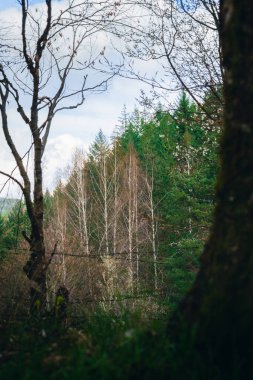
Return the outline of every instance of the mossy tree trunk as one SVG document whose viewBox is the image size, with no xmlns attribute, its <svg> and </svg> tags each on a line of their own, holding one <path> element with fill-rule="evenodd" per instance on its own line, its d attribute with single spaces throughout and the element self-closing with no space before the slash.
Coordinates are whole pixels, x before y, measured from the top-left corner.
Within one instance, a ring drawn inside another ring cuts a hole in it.
<svg viewBox="0 0 253 380">
<path fill-rule="evenodd" d="M 217 203 L 212 230 L 202 256 L 200 270 L 194 285 L 180 306 L 179 311 L 182 319 L 180 327 L 185 326 L 187 331 L 194 332 L 194 337 L 195 346 L 205 355 L 212 359 L 218 367 L 231 368 L 237 360 L 237 366 L 241 370 L 251 368 L 253 337 L 253 1 L 245 0 L 221 0 L 221 17 L 223 60 L 225 72 L 224 94 L 225 98 L 224 125 L 224 133 L 221 148 L 221 156 L 222 166 L 217 187 Z"/>
</svg>

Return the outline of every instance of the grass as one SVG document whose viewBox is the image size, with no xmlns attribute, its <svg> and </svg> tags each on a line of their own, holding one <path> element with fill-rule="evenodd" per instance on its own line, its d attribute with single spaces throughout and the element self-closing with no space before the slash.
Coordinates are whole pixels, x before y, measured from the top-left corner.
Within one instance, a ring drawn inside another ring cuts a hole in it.
<svg viewBox="0 0 253 380">
<path fill-rule="evenodd" d="M 137 379 L 150 380 L 155 378 L 160 379 L 166 379 L 168 366 L 167 359 L 165 352 L 169 352 L 168 347 L 169 343 L 165 337 L 165 322 L 156 320 L 147 321 L 136 315 L 125 315 L 119 319 L 100 311 L 96 315 L 77 322 L 65 330 L 51 320 L 46 320 L 39 324 L 37 323 L 17 322 L 4 331 L 1 343 L 1 359 L 0 376 L 1 380 L 8 379 L 30 380 L 50 379 L 54 380 L 63 379 L 79 380 L 84 379 Z"/>
<path fill-rule="evenodd" d="M 85 380 L 131 380 L 136 379 L 149 380 L 239 380 L 252 377 L 244 377 L 240 361 L 235 358 L 223 363 L 222 356 L 215 362 L 211 351 L 207 356 L 195 351 L 192 344 L 194 337 L 187 336 L 174 343 L 167 337 L 165 320 L 158 320 L 146 319 L 138 313 L 127 313 L 118 318 L 108 312 L 98 310 L 96 314 L 79 319 L 64 327 L 54 320 L 49 318 L 39 322 L 34 320 L 15 322 L 6 326 L 1 325 L 0 362 L 0 380 Z"/>
</svg>

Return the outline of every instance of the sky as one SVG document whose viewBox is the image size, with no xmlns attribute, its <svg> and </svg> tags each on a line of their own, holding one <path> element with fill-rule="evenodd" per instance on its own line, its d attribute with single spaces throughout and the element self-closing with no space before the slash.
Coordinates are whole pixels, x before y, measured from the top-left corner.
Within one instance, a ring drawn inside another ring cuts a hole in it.
<svg viewBox="0 0 253 380">
<path fill-rule="evenodd" d="M 116 125 L 118 125 L 120 116 L 124 106 L 130 114 L 138 104 L 137 99 L 140 95 L 141 88 L 147 89 L 144 84 L 137 81 L 115 77 L 106 92 L 99 94 L 93 94 L 88 96 L 83 106 L 77 109 L 57 114 L 53 122 L 43 161 L 44 175 L 44 187 L 52 191 L 57 182 L 60 173 L 64 173 L 65 169 L 71 162 L 74 150 L 78 148 L 86 150 L 93 141 L 100 128 L 109 139 L 112 135 Z M 29 145 L 31 138 L 28 130 L 23 129 L 20 125 L 17 113 L 15 107 L 10 111 L 9 118 L 11 127 L 11 131 L 18 146 L 25 147 Z M 2 131 L 0 129 L 0 170 L 9 172 L 14 168 L 15 164 L 4 138 Z M 17 0 L 0 0 L 0 15 L 6 20 L 12 20 L 17 14 L 17 9 L 18 5 Z M 0 197 L 5 196 L 13 197 L 18 196 L 18 189 L 11 183 L 0 195 Z M 6 181 L 6 177 L 0 176 L 0 190 L 2 184 Z M 31 0 L 30 4 L 40 3 L 42 0 Z"/>
<path fill-rule="evenodd" d="M 0 0 L 0 9 L 7 9 L 13 7 L 17 7 L 17 0 Z M 41 0 L 30 0 L 30 4 L 36 4 L 41 2 Z"/>
</svg>

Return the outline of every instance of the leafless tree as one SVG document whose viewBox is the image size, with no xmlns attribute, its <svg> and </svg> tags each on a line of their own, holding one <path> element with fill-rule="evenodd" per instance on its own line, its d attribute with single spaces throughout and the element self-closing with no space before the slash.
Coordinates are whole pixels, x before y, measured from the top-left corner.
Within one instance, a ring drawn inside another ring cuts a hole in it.
<svg viewBox="0 0 253 380">
<path fill-rule="evenodd" d="M 158 281 L 157 260 L 157 228 L 155 218 L 155 214 L 154 193 L 154 161 L 152 157 L 151 159 L 151 171 L 150 176 L 147 174 L 145 179 L 146 183 L 148 198 L 147 206 L 149 213 L 151 228 L 150 240 L 152 244 L 153 261 L 154 265 L 154 281 L 155 289 L 157 289 L 158 285 Z"/>
<path fill-rule="evenodd" d="M 109 254 L 110 250 L 110 241 L 109 236 L 111 221 L 111 213 L 113 198 L 113 180 L 111 176 L 108 172 L 108 160 L 110 152 L 109 145 L 105 136 L 100 129 L 100 131 L 93 145 L 90 149 L 89 176 L 90 174 L 93 196 L 94 208 L 97 234 L 99 235 L 99 246 L 98 250 L 100 254 Z"/>
<path fill-rule="evenodd" d="M 184 89 L 199 106 L 201 111 L 212 120 L 217 119 L 216 110 L 211 110 L 206 101 L 206 93 L 212 94 L 212 96 L 222 108 L 223 102 L 222 96 L 223 74 L 222 56 L 220 45 L 221 36 L 219 14 L 219 2 L 215 0 L 141 0 L 133 3 L 135 17 L 130 18 L 128 23 L 121 26 L 122 37 L 126 40 L 127 44 L 125 53 L 126 59 L 126 65 L 122 67 L 122 75 L 140 80 L 152 86 L 154 96 L 161 100 L 161 95 L 168 100 L 168 94 L 173 94 Z M 150 72 L 145 73 L 146 66 Z"/>
<path fill-rule="evenodd" d="M 64 192 L 68 199 L 69 203 L 69 214 L 68 221 L 75 236 L 78 236 L 78 248 L 87 255 L 91 254 L 90 253 L 90 233 L 89 218 L 91 211 L 91 203 L 90 194 L 88 194 L 88 187 L 87 183 L 88 179 L 87 170 L 88 172 L 86 158 L 84 152 L 80 150 L 76 150 L 74 155 L 73 164 L 67 186 L 65 186 Z"/>
<path fill-rule="evenodd" d="M 106 89 L 108 82 L 115 73 L 106 74 L 100 63 L 104 59 L 105 49 L 103 45 L 95 47 L 96 38 L 102 38 L 102 34 L 119 15 L 119 3 L 112 1 L 84 1 L 70 0 L 66 2 L 57 4 L 49 0 L 45 0 L 43 5 L 39 7 L 32 7 L 27 0 L 20 0 L 20 25 L 7 25 L 1 37 L 0 46 L 1 54 L 0 75 L 0 107 L 3 132 L 7 143 L 15 160 L 21 179 L 12 174 L 0 170 L 0 173 L 15 181 L 22 190 L 31 224 L 31 236 L 24 235 L 30 247 L 30 257 L 23 269 L 31 282 L 31 310 L 37 309 L 41 312 L 45 311 L 46 297 L 46 272 L 51 259 L 47 258 L 43 225 L 44 221 L 42 160 L 53 119 L 58 112 L 77 108 L 83 104 L 87 93 L 94 91 L 102 91 Z M 21 146 L 14 142 L 10 127 L 9 118 L 10 107 L 15 106 L 20 119 L 27 127 L 30 132 L 32 140 L 34 174 L 30 175 L 24 163 Z M 95 70 L 96 76 L 91 75 Z"/>
</svg>

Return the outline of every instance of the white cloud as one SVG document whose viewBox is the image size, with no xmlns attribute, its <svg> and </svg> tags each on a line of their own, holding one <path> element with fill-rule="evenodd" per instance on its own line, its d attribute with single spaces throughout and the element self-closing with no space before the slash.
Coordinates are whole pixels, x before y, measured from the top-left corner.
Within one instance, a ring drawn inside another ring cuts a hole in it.
<svg viewBox="0 0 253 380">
<path fill-rule="evenodd" d="M 85 150 L 89 147 L 80 139 L 73 136 L 69 134 L 63 134 L 49 140 L 47 145 L 47 149 L 43 160 L 44 176 L 44 188 L 51 190 L 55 187 L 58 177 L 64 175 L 64 171 L 71 162 L 73 155 L 74 151 L 78 148 Z"/>
</svg>

